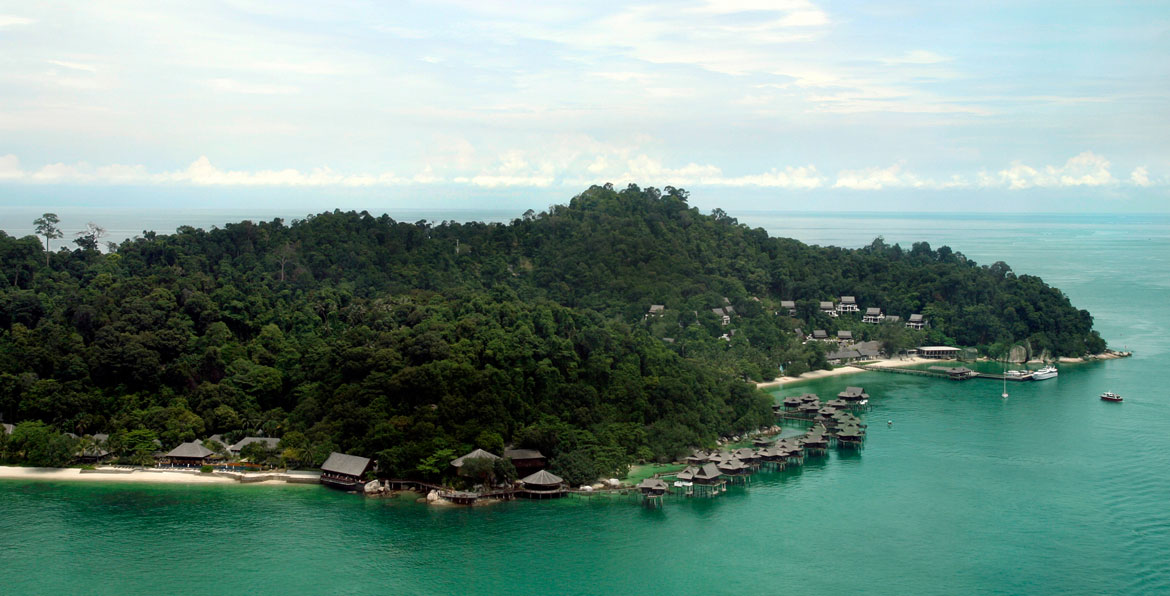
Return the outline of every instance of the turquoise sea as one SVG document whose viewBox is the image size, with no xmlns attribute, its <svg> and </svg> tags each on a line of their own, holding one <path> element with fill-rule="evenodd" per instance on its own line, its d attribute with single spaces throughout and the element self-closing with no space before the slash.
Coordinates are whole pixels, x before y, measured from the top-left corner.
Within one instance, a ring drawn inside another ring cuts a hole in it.
<svg viewBox="0 0 1170 596">
<path fill-rule="evenodd" d="M 436 509 L 406 501 L 368 500 L 311 486 L 139 486 L 0 481 L 0 593 L 129 594 L 323 593 L 328 594 L 768 594 L 789 593 L 960 594 L 1170 594 L 1170 393 L 1165 364 L 1170 346 L 1170 219 L 1165 216 L 997 216 L 761 213 L 735 214 L 744 223 L 815 244 L 862 246 L 881 234 L 888 242 L 946 244 L 983 264 L 1004 259 L 1018 273 L 1038 274 L 1095 315 L 1097 327 L 1113 348 L 1133 349 L 1134 358 L 1063 366 L 1057 379 L 1009 385 L 1006 401 L 995 382 L 977 380 L 961 383 L 871 372 L 805 383 L 776 392 L 834 394 L 847 385 L 863 385 L 872 396 L 868 442 L 861 453 L 833 453 L 793 471 L 757 474 L 749 488 L 735 488 L 716 499 L 672 499 L 654 511 L 622 498 L 518 503 L 471 509 Z M 1108 389 L 1125 395 L 1123 404 L 1102 403 L 1097 396 Z"/>
</svg>

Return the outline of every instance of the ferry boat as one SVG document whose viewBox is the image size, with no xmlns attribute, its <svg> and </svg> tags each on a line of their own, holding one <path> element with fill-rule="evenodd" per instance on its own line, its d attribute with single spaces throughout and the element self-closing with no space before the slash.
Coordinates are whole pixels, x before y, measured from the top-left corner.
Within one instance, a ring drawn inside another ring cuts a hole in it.
<svg viewBox="0 0 1170 596">
<path fill-rule="evenodd" d="M 1123 398 L 1118 394 L 1111 392 L 1106 392 L 1100 395 L 1100 399 L 1105 401 L 1116 402 L 1122 402 Z"/>
<path fill-rule="evenodd" d="M 1032 373 L 1032 380 L 1044 380 L 1058 376 L 1058 369 L 1054 366 L 1048 365 Z"/>
</svg>

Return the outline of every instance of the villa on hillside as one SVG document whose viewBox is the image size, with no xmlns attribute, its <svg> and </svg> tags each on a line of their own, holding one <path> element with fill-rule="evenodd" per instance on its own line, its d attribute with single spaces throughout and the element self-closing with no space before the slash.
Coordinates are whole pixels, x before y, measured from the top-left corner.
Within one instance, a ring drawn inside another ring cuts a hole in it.
<svg viewBox="0 0 1170 596">
<path fill-rule="evenodd" d="M 665 305 L 655 304 L 650 305 L 650 306 L 646 317 L 655 316 L 660 316 L 664 313 Z"/>
<path fill-rule="evenodd" d="M 711 310 L 714 315 L 721 321 L 721 325 L 725 326 L 731 323 L 731 315 L 735 312 L 729 305 L 728 307 L 718 308 L 712 308 Z"/>
<path fill-rule="evenodd" d="M 840 296 L 840 302 L 836 307 L 839 313 L 846 313 L 859 312 L 859 307 L 857 304 L 854 296 Z"/>
<path fill-rule="evenodd" d="M 924 328 L 926 322 L 922 314 L 911 314 L 908 321 L 906 323 L 906 327 L 920 330 Z"/>
<path fill-rule="evenodd" d="M 817 341 L 828 341 L 829 337 L 826 331 L 822 329 L 817 329 L 813 331 L 810 339 Z"/>
<path fill-rule="evenodd" d="M 837 317 L 838 313 L 834 304 L 832 301 L 820 301 L 819 305 L 819 309 L 822 313 L 832 317 Z"/>
<path fill-rule="evenodd" d="M 882 322 L 885 318 L 885 316 L 882 312 L 880 307 L 871 307 L 867 309 L 862 321 L 864 323 L 874 323 L 874 324 Z"/>
<path fill-rule="evenodd" d="M 782 311 L 786 310 L 789 317 L 790 316 L 796 316 L 797 312 L 795 302 L 791 300 L 781 300 L 780 306 Z"/>
<path fill-rule="evenodd" d="M 527 472 L 534 472 L 542 469 L 545 467 L 547 460 L 540 451 L 531 449 L 515 449 L 505 448 L 504 457 L 510 460 L 518 473 Z"/>
<path fill-rule="evenodd" d="M 854 338 L 851 330 L 839 330 L 837 333 L 837 341 L 844 343 L 852 343 L 854 340 Z"/>
</svg>

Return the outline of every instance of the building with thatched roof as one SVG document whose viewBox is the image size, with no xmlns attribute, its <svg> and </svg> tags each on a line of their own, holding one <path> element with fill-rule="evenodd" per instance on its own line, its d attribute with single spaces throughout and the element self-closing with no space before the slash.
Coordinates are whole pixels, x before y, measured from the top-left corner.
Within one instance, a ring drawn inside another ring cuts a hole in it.
<svg viewBox="0 0 1170 596">
<path fill-rule="evenodd" d="M 717 484 L 722 474 L 716 464 L 712 463 L 707 463 L 697 469 L 693 474 L 692 482 L 699 484 Z"/>
<path fill-rule="evenodd" d="M 459 475 L 463 475 L 463 468 L 465 461 L 473 459 L 487 459 L 492 461 L 501 459 L 500 457 L 485 450 L 478 448 L 468 453 L 451 461 L 450 465 L 456 469 Z"/>
<path fill-rule="evenodd" d="M 787 316 L 796 316 L 797 312 L 795 301 L 789 300 L 782 300 L 780 303 L 780 307 L 782 311 L 786 312 Z"/>
<path fill-rule="evenodd" d="M 237 456 L 241 453 L 242 449 L 248 445 L 255 443 L 263 444 L 265 448 L 271 451 L 276 449 L 280 439 L 268 437 L 246 437 L 227 448 L 233 455 Z"/>
<path fill-rule="evenodd" d="M 332 452 L 321 467 L 322 473 L 320 479 L 321 483 L 331 487 L 352 490 L 359 488 L 364 484 L 364 476 L 371 466 L 371 459 L 337 452 Z"/>
<path fill-rule="evenodd" d="M 181 444 L 165 454 L 159 460 L 159 465 L 170 466 L 199 467 L 206 464 L 209 457 L 215 453 L 205 447 L 201 443 L 197 442 L 186 442 Z"/>
<path fill-rule="evenodd" d="M 504 458 L 510 460 L 519 474 L 527 474 L 544 468 L 547 464 L 547 459 L 540 451 L 532 449 L 505 449 Z"/>
<path fill-rule="evenodd" d="M 564 482 L 562 478 L 545 470 L 541 470 L 519 480 L 523 490 L 519 493 L 521 497 L 538 499 L 555 498 L 565 495 Z"/>
<path fill-rule="evenodd" d="M 862 319 L 862 323 L 870 323 L 874 324 L 881 323 L 886 318 L 880 307 L 868 307 Z"/>
<path fill-rule="evenodd" d="M 845 313 L 857 312 L 860 310 L 858 305 L 854 296 L 841 296 L 837 308 L 838 312 Z"/>
<path fill-rule="evenodd" d="M 667 484 L 662 480 L 658 478 L 645 478 L 637 487 L 644 496 L 662 496 L 667 492 L 668 488 Z"/>
</svg>

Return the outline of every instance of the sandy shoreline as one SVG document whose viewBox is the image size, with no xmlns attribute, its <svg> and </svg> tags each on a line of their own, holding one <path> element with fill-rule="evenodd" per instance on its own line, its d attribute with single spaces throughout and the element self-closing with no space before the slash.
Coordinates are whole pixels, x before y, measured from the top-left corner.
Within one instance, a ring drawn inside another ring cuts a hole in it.
<svg viewBox="0 0 1170 596">
<path fill-rule="evenodd" d="M 768 389 L 780 387 L 786 384 L 801 382 L 823 378 L 865 372 L 865 370 L 848 365 L 844 365 L 830 370 L 818 370 L 807 372 L 795 377 L 791 376 L 784 376 L 768 382 L 756 383 L 756 387 L 760 389 Z M 909 357 L 905 358 L 870 360 L 865 363 L 885 367 L 895 367 L 910 366 L 930 362 L 938 362 L 938 360 L 916 357 Z"/>
<path fill-rule="evenodd" d="M 106 473 L 82 470 L 78 468 L 40 468 L 32 467 L 0 466 L 0 479 L 38 480 L 94 482 L 189 484 L 287 484 L 284 480 L 268 480 L 261 482 L 242 483 L 233 478 L 208 474 L 173 471 L 161 471 L 142 469 L 137 469 L 130 472 Z"/>
</svg>

